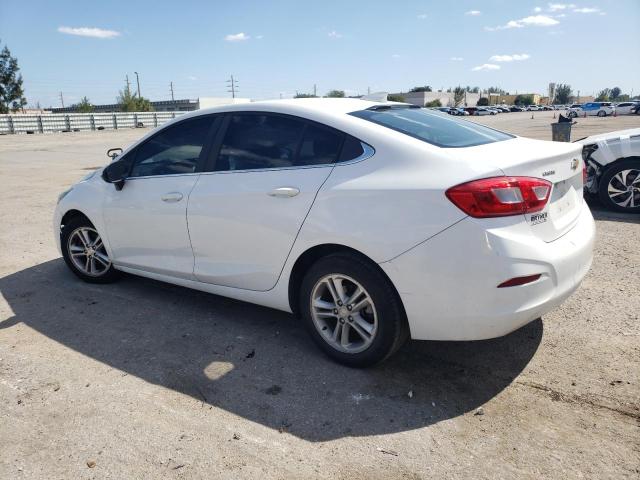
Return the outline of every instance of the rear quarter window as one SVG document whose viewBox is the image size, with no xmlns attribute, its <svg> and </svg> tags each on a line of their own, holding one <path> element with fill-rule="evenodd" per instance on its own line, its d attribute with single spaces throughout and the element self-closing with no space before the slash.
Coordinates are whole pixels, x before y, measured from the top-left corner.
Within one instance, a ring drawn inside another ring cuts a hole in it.
<svg viewBox="0 0 640 480">
<path fill-rule="evenodd" d="M 350 115 L 378 124 L 439 147 L 448 148 L 460 148 L 481 145 L 511 139 L 515 136 L 468 121 L 458 119 L 449 115 L 420 108 L 413 108 L 412 107 L 376 107 L 350 113 Z"/>
</svg>

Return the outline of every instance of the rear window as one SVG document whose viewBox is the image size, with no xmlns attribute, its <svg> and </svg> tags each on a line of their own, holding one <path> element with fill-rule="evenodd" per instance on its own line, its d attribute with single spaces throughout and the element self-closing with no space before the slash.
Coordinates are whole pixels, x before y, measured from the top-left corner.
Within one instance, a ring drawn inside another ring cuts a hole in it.
<svg viewBox="0 0 640 480">
<path fill-rule="evenodd" d="M 420 108 L 400 107 L 375 107 L 370 109 L 353 112 L 349 115 L 364 119 L 440 147 L 449 148 L 457 148 L 481 145 L 514 138 L 513 136 L 469 121 L 460 120 L 448 115 Z"/>
</svg>

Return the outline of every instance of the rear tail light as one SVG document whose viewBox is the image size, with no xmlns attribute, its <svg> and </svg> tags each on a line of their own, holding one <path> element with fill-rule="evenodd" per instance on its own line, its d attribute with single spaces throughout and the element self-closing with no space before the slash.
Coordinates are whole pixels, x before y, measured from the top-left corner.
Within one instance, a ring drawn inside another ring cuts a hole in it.
<svg viewBox="0 0 640 480">
<path fill-rule="evenodd" d="M 477 218 L 488 218 L 533 213 L 543 210 L 549 198 L 552 184 L 547 180 L 530 177 L 494 177 L 473 181 L 455 186 L 446 191 L 447 198 L 468 215 Z"/>
</svg>

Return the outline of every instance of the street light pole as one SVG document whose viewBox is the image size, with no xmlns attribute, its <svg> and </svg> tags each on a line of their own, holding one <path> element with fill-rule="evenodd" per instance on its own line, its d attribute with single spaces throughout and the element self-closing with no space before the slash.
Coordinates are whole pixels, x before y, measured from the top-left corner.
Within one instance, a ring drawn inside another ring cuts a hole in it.
<svg viewBox="0 0 640 480">
<path fill-rule="evenodd" d="M 138 72 L 134 72 L 136 76 L 137 86 L 137 93 L 139 98 L 141 98 L 140 87 L 139 76 Z"/>
</svg>

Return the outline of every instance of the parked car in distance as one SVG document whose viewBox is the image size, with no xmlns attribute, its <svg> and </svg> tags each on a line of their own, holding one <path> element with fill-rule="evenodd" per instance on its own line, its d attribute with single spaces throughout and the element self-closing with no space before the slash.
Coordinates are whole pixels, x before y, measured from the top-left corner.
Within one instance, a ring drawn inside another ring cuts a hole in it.
<svg viewBox="0 0 640 480">
<path fill-rule="evenodd" d="M 121 271 L 296 313 L 319 348 L 337 361 L 360 368 L 388 358 L 408 338 L 438 340 L 473 340 L 505 335 L 557 307 L 577 288 L 590 267 L 595 232 L 593 219 L 583 197 L 581 145 L 520 138 L 471 122 L 405 104 L 348 99 L 293 99 L 222 106 L 188 113 L 158 127 L 124 150 L 110 165 L 91 174 L 60 195 L 54 216 L 54 238 L 70 270 L 85 282 L 100 283 L 115 281 Z"/>
<path fill-rule="evenodd" d="M 529 105 L 526 107 L 526 111 L 537 111 L 541 109 L 536 105 Z"/>
<path fill-rule="evenodd" d="M 504 113 L 509 113 L 510 111 L 508 107 L 504 106 L 496 106 L 495 108 L 501 112 Z"/>
<path fill-rule="evenodd" d="M 588 102 L 580 107 L 571 109 L 569 114 L 573 117 L 585 116 L 592 116 L 605 117 L 614 113 L 615 109 L 610 102 Z"/>
<path fill-rule="evenodd" d="M 470 114 L 464 108 L 460 107 L 452 107 L 450 112 L 452 115 L 463 116 L 467 116 Z"/>
<path fill-rule="evenodd" d="M 587 170 L 587 177 L 585 185 L 585 191 L 593 195 L 597 195 L 604 206 L 615 211 L 630 213 L 640 213 L 640 128 L 637 128 L 590 136 L 574 142 L 583 146 L 582 154 Z"/>
<path fill-rule="evenodd" d="M 614 106 L 616 115 L 624 115 L 631 114 L 633 109 L 636 105 L 640 104 L 640 102 L 622 102 L 615 105 Z"/>
<path fill-rule="evenodd" d="M 441 112 L 450 114 L 451 112 L 451 108 L 449 107 L 434 107 L 434 110 L 440 111 Z"/>
<path fill-rule="evenodd" d="M 522 107 L 514 105 L 514 106 L 509 107 L 510 112 L 522 112 L 526 110 Z"/>
<path fill-rule="evenodd" d="M 486 115 L 496 115 L 496 111 L 494 111 L 486 107 L 476 107 L 475 111 L 474 111 L 473 115 L 479 116 Z"/>
<path fill-rule="evenodd" d="M 640 114 L 640 102 L 633 107 L 632 108 L 630 112 L 632 114 Z"/>
</svg>

